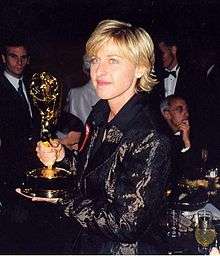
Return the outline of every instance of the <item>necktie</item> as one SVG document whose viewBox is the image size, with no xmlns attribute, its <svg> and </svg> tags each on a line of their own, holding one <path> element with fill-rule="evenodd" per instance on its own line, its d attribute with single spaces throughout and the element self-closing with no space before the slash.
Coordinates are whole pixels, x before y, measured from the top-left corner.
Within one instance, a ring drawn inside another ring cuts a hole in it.
<svg viewBox="0 0 220 256">
<path fill-rule="evenodd" d="M 19 83 L 18 92 L 18 93 L 22 99 L 26 108 L 28 109 L 29 108 L 27 102 L 23 89 L 23 85 L 22 80 L 19 80 L 18 85 Z"/>
<path fill-rule="evenodd" d="M 23 88 L 23 83 L 21 79 L 19 79 L 18 85 L 19 83 L 18 92 L 19 96 L 21 97 L 24 104 L 23 104 L 25 108 L 25 112 L 27 113 L 29 117 L 31 116 L 31 111 L 30 109 L 24 93 Z M 31 140 L 32 138 L 32 134 L 31 136 L 32 131 L 32 127 L 33 123 L 32 122 L 32 118 L 30 118 L 30 122 L 29 124 L 30 126 L 30 134 L 28 140 Z"/>
<path fill-rule="evenodd" d="M 176 71 L 170 71 L 164 70 L 163 75 L 164 78 L 168 77 L 170 75 L 174 76 L 176 79 Z"/>
</svg>

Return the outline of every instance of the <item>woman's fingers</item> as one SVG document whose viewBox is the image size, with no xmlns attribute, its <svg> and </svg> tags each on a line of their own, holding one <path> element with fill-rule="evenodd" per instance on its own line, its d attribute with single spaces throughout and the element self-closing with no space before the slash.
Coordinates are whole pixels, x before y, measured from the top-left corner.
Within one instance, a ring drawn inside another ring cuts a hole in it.
<svg viewBox="0 0 220 256">
<path fill-rule="evenodd" d="M 63 147 L 60 143 L 59 140 L 55 139 L 54 140 L 50 139 L 50 141 L 43 142 L 41 141 L 37 143 L 37 145 L 36 149 L 37 155 L 41 162 L 46 166 L 52 166 L 56 161 L 60 161 L 64 158 L 65 152 Z"/>
<path fill-rule="evenodd" d="M 16 188 L 15 191 L 22 196 L 30 199 L 33 201 L 37 202 L 41 202 L 54 203 L 54 204 L 57 203 L 58 199 L 59 198 L 48 198 L 38 197 L 26 195 L 24 192 L 23 194 L 20 188 Z"/>
<path fill-rule="evenodd" d="M 55 149 L 51 146 L 49 142 L 43 142 L 41 141 L 37 143 L 37 145 L 36 149 L 37 155 L 41 162 L 46 166 L 52 166 L 55 162 L 57 157 L 57 153 Z"/>
<path fill-rule="evenodd" d="M 59 198 L 46 198 L 38 197 L 34 197 L 33 196 L 32 201 L 38 202 L 42 202 L 53 203 L 53 204 L 57 203 L 58 199 Z"/>
</svg>

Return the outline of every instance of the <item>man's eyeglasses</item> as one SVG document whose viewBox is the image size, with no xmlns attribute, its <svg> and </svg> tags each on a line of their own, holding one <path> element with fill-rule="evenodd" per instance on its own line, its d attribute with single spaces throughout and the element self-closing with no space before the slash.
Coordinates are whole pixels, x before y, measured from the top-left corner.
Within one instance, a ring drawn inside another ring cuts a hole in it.
<svg viewBox="0 0 220 256">
<path fill-rule="evenodd" d="M 176 112 L 180 113 L 184 112 L 188 112 L 188 107 L 178 106 L 178 107 L 166 109 L 166 111 L 172 112 Z"/>
</svg>

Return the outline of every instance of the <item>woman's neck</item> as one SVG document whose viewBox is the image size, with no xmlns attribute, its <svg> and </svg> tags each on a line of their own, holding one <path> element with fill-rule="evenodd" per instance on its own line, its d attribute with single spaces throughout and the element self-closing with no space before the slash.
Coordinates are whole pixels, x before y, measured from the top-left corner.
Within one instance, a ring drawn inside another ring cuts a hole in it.
<svg viewBox="0 0 220 256">
<path fill-rule="evenodd" d="M 110 111 L 108 121 L 109 122 L 114 118 L 126 103 L 132 98 L 135 93 L 136 92 L 130 93 L 129 98 L 127 94 L 126 97 L 119 97 L 109 100 L 108 99 L 109 108 L 110 106 Z M 121 96 L 123 96 L 122 94 Z"/>
</svg>

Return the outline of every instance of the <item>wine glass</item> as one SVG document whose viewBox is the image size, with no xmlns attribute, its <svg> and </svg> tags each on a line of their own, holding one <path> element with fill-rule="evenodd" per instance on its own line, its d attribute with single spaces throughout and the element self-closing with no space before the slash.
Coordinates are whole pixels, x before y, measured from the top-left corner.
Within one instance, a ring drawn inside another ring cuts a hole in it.
<svg viewBox="0 0 220 256">
<path fill-rule="evenodd" d="M 212 216 L 211 212 L 204 210 L 200 210 L 202 211 L 198 211 L 197 215 L 198 219 L 198 222 L 196 226 L 195 232 L 195 236 L 196 240 L 198 243 L 198 251 L 200 254 L 207 255 L 209 254 L 209 246 L 215 241 L 216 237 L 216 232 L 214 226 L 212 222 Z"/>
</svg>

